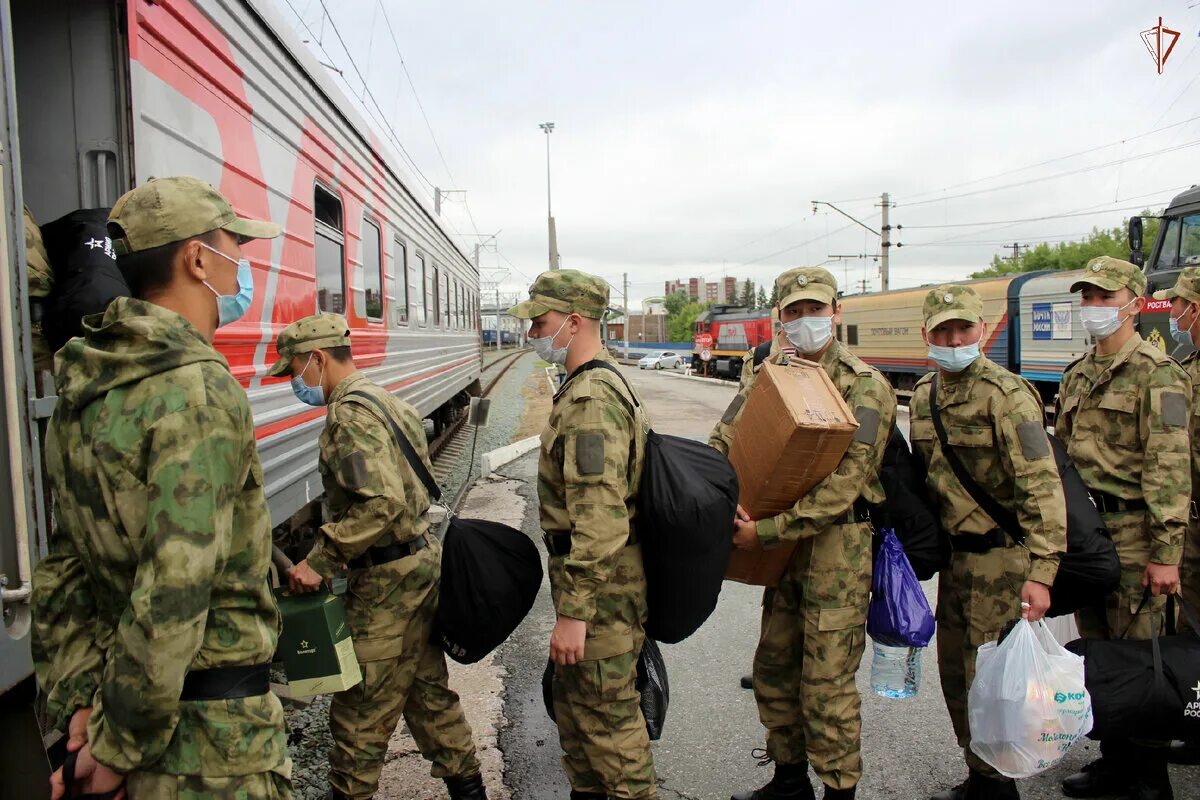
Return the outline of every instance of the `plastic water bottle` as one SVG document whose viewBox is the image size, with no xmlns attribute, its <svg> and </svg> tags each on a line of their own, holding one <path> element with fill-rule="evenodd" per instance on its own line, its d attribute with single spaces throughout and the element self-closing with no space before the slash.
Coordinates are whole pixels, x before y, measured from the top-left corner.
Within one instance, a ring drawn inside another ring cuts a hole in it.
<svg viewBox="0 0 1200 800">
<path fill-rule="evenodd" d="M 880 696 L 891 698 L 909 698 L 918 695 L 921 673 L 921 656 L 922 648 L 888 646 L 872 641 L 873 655 L 871 682 L 873 691 Z"/>
</svg>

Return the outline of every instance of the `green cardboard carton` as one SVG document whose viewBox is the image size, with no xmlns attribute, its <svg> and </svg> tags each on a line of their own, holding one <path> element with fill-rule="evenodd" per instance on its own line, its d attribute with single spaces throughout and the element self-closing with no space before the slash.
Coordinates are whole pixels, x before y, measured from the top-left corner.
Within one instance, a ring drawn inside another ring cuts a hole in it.
<svg viewBox="0 0 1200 800">
<path fill-rule="evenodd" d="M 282 616 L 282 630 L 279 638 L 277 655 L 282 657 L 288 679 L 289 693 L 294 696 L 307 696 L 337 692 L 350 688 L 360 682 L 361 674 L 346 621 L 342 597 L 324 591 L 294 595 L 285 589 L 276 589 L 275 593 Z"/>
</svg>

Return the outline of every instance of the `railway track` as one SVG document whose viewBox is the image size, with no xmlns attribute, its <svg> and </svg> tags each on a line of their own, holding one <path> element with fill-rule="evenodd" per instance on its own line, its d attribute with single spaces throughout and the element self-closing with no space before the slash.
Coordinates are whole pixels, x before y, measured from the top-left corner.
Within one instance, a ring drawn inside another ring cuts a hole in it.
<svg viewBox="0 0 1200 800">
<path fill-rule="evenodd" d="M 429 442 L 430 457 L 434 467 L 435 477 L 442 480 L 453 464 L 466 455 L 468 444 L 468 436 L 462 435 L 467 415 L 465 409 L 449 423 L 440 435 Z M 527 350 L 520 349 L 502 355 L 484 366 L 481 375 L 481 397 L 488 397 L 500 379 Z"/>
</svg>

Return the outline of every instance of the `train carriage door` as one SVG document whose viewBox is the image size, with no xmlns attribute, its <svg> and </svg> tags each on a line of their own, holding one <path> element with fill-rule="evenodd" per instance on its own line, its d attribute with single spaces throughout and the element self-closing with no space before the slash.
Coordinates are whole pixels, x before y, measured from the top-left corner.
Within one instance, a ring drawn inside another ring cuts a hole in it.
<svg viewBox="0 0 1200 800">
<path fill-rule="evenodd" d="M 127 88 L 128 49 L 124 32 L 124 3 L 95 0 L 40 0 L 12 4 L 18 125 L 24 200 L 39 222 L 46 222 L 78 208 L 109 207 L 131 186 Z"/>
</svg>

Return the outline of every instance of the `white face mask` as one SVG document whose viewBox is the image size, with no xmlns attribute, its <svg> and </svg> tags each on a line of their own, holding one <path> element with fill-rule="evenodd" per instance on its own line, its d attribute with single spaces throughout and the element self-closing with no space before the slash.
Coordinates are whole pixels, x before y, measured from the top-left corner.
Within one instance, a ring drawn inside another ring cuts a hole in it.
<svg viewBox="0 0 1200 800">
<path fill-rule="evenodd" d="M 1119 308 L 1104 306 L 1081 306 L 1081 321 L 1085 330 L 1099 339 L 1103 339 L 1112 335 L 1120 328 L 1124 321 L 1120 316 L 1120 312 L 1136 302 L 1137 297 Z"/>
<path fill-rule="evenodd" d="M 782 325 L 786 337 L 801 353 L 810 354 L 820 350 L 832 339 L 832 316 L 828 317 L 802 317 Z"/>
<path fill-rule="evenodd" d="M 950 373 L 961 372 L 977 360 L 981 354 L 979 341 L 971 344 L 957 347 L 938 346 L 933 344 L 928 344 L 928 356 L 943 370 Z"/>
<path fill-rule="evenodd" d="M 532 338 L 528 340 L 538 357 L 551 364 L 562 365 L 566 364 L 569 347 L 574 337 L 573 333 L 566 346 L 554 347 L 554 341 L 570 319 L 568 316 L 555 334 L 549 336 Z"/>
</svg>

